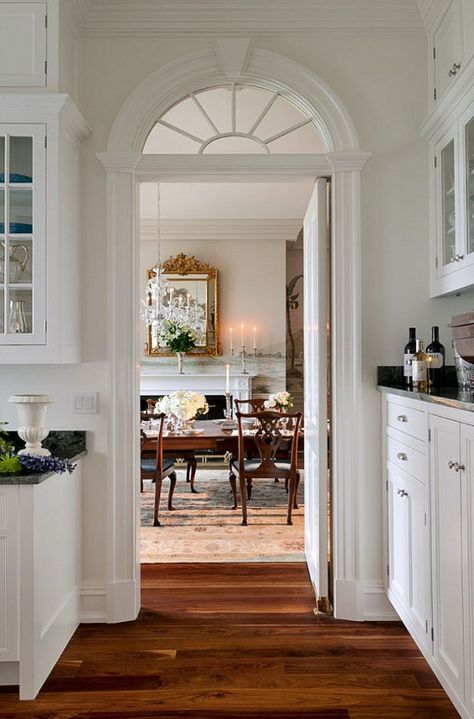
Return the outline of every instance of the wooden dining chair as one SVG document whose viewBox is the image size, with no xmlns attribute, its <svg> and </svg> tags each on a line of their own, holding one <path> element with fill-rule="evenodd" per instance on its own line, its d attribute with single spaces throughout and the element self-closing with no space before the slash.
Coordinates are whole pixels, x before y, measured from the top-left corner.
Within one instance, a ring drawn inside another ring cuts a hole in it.
<svg viewBox="0 0 474 719">
<path fill-rule="evenodd" d="M 264 398 L 250 398 L 245 400 L 238 399 L 234 399 L 235 408 L 237 412 L 243 412 L 247 411 L 252 412 L 257 412 L 265 410 L 264 404 L 265 400 Z M 249 408 L 244 408 L 246 404 Z"/>
<path fill-rule="evenodd" d="M 168 510 L 173 511 L 172 499 L 177 478 L 173 459 L 165 459 L 163 456 L 163 434 L 164 422 L 166 415 L 162 413 L 154 416 L 159 422 L 155 457 L 150 459 L 141 458 L 141 482 L 143 487 L 143 478 L 149 478 L 153 479 L 155 485 L 154 516 L 153 526 L 161 526 L 158 518 L 159 514 L 160 501 L 163 479 L 169 478 L 170 482 L 168 497 Z M 146 436 L 141 429 L 141 445 L 143 447 Z"/>
<path fill-rule="evenodd" d="M 238 430 L 238 459 L 231 461 L 231 469 L 229 477 L 234 499 L 233 509 L 238 508 L 236 479 L 238 475 L 242 512 L 242 525 L 247 527 L 247 498 L 251 497 L 252 479 L 274 478 L 287 480 L 289 486 L 288 501 L 287 524 L 292 525 L 292 508 L 298 509 L 297 498 L 300 475 L 297 468 L 298 441 L 302 417 L 302 413 L 284 413 L 272 411 L 260 411 L 246 414 L 237 412 Z M 246 438 L 244 434 L 244 420 L 253 420 L 256 427 L 255 433 L 252 437 L 259 454 L 258 458 L 247 459 L 246 454 Z M 292 421 L 293 425 L 291 431 L 283 430 L 282 426 L 286 424 L 285 420 Z M 290 447 L 285 457 L 281 457 L 281 452 L 289 443 Z"/>
</svg>

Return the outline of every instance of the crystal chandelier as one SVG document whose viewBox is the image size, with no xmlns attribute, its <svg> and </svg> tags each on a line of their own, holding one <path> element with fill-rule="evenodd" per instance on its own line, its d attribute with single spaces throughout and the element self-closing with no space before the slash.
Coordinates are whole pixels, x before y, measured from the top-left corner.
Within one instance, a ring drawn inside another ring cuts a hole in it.
<svg viewBox="0 0 474 719">
<path fill-rule="evenodd" d="M 146 300 L 142 300 L 141 316 L 147 326 L 151 327 L 153 333 L 160 344 L 159 339 L 162 332 L 171 323 L 192 329 L 197 337 L 197 345 L 206 344 L 206 318 L 204 309 L 191 294 L 183 289 L 172 287 L 164 275 L 161 266 L 161 202 L 160 185 L 157 183 L 157 195 L 156 199 L 157 219 L 156 239 L 157 245 L 157 260 L 152 270 L 153 274 L 146 283 Z"/>
</svg>

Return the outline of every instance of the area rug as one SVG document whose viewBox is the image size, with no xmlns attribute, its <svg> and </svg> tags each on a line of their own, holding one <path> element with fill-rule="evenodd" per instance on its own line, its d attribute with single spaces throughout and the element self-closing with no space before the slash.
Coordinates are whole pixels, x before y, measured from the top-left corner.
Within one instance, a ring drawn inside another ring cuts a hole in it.
<svg viewBox="0 0 474 719">
<path fill-rule="evenodd" d="M 154 484 L 145 480 L 144 492 L 141 496 L 141 559 L 142 563 L 185 562 L 304 561 L 303 478 L 299 490 L 299 510 L 293 510 L 293 526 L 286 525 L 287 497 L 283 482 L 275 483 L 271 480 L 254 480 L 251 499 L 248 505 L 248 527 L 241 526 L 241 510 L 231 510 L 232 502 L 227 470 L 212 469 L 198 469 L 196 480 L 197 494 L 191 494 L 190 485 L 185 483 L 185 473 L 179 469 L 173 501 L 176 510 L 170 513 L 167 509 L 168 480 L 164 484 L 161 500 L 160 517 L 161 527 L 153 527 Z"/>
</svg>

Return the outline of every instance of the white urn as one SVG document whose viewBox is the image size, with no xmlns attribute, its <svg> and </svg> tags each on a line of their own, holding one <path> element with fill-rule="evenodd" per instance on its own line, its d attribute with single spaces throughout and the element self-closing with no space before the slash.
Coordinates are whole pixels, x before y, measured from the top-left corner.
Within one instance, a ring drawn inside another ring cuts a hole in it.
<svg viewBox="0 0 474 719">
<path fill-rule="evenodd" d="M 45 428 L 45 419 L 47 406 L 55 401 L 54 397 L 47 395 L 38 395 L 14 395 L 9 397 L 8 401 L 12 403 L 16 404 L 19 417 L 19 426 L 17 430 L 18 435 L 25 443 L 25 448 L 18 452 L 19 455 L 26 454 L 36 456 L 50 456 L 50 451 L 41 446 L 41 442 L 47 437 L 49 430 Z"/>
</svg>

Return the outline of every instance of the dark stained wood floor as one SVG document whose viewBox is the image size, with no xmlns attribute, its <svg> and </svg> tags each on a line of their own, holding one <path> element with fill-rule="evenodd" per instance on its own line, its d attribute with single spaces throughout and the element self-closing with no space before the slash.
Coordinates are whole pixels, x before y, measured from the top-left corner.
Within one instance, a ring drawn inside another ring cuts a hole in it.
<svg viewBox="0 0 474 719">
<path fill-rule="evenodd" d="M 81 625 L 35 702 L 18 702 L 16 689 L 4 688 L 0 691 L 0 716 L 7 719 L 178 719 L 285 719 L 292 716 L 301 719 L 445 719 L 459 717 L 404 627 L 398 623 L 351 623 L 313 615 L 313 594 L 304 564 L 247 564 L 143 565 L 143 608 L 137 621 L 116 625 Z"/>
</svg>

